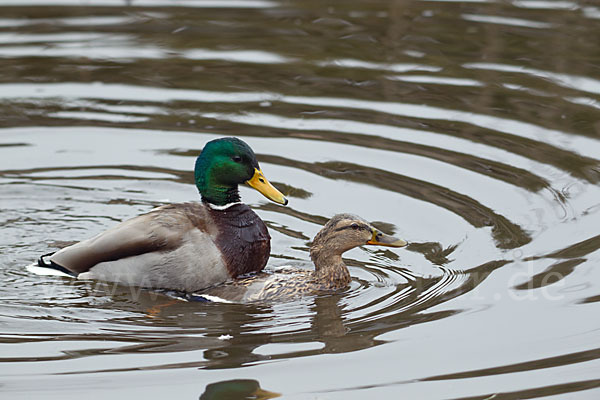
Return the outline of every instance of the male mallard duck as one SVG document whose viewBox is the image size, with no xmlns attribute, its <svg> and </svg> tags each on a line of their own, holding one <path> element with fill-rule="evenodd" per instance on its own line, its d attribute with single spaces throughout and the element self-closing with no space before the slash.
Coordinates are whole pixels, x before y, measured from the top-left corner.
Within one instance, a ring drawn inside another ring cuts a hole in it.
<svg viewBox="0 0 600 400">
<path fill-rule="evenodd" d="M 222 301 L 247 302 L 282 300 L 290 299 L 307 294 L 315 294 L 339 290 L 347 287 L 351 280 L 349 272 L 342 259 L 342 254 L 350 249 L 363 245 L 378 245 L 392 247 L 402 247 L 407 245 L 406 241 L 382 233 L 365 220 L 355 215 L 349 214 L 338 214 L 333 217 L 316 235 L 310 247 L 310 255 L 315 267 L 315 271 L 299 270 L 286 270 L 270 274 L 266 273 L 230 282 L 210 289 L 199 295 L 208 299 L 217 298 Z"/>
<path fill-rule="evenodd" d="M 197 291 L 245 274 L 262 270 L 266 264 L 270 254 L 270 236 L 264 223 L 249 207 L 241 202 L 238 190 L 238 184 L 246 183 L 276 203 L 287 205 L 287 198 L 269 183 L 262 173 L 253 151 L 245 142 L 236 138 L 223 138 L 208 142 L 196 160 L 195 169 L 195 183 L 201 195 L 202 203 L 194 202 L 166 205 L 126 221 L 92 238 L 62 249 L 53 254 L 40 257 L 37 266 L 57 269 L 83 279 L 96 279 L 143 287 L 169 289 L 187 292 Z"/>
</svg>

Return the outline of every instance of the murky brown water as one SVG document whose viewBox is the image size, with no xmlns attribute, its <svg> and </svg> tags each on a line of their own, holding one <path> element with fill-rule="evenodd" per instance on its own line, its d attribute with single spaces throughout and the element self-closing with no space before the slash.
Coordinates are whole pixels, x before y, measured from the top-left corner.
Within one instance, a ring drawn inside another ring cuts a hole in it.
<svg viewBox="0 0 600 400">
<path fill-rule="evenodd" d="M 0 393 L 3 398 L 137 398 L 222 399 L 232 379 L 253 379 L 287 399 L 452 399 L 596 398 L 600 397 L 600 7 L 596 1 L 519 0 L 511 1 L 283 1 L 119 0 L 0 0 L 0 345 Z M 183 303 L 133 288 L 110 289 L 100 284 L 29 275 L 23 268 L 40 254 L 88 237 L 159 204 L 197 199 L 192 170 L 195 157 L 206 141 L 225 135 L 240 136 L 255 149 L 265 174 L 291 198 L 288 208 L 268 203 L 253 190 L 242 188 L 242 196 L 267 223 L 273 236 L 270 268 L 288 264 L 310 269 L 308 242 L 330 216 L 341 211 L 359 214 L 412 243 L 408 249 L 359 248 L 346 254 L 354 282 L 345 293 L 274 305 Z"/>
</svg>

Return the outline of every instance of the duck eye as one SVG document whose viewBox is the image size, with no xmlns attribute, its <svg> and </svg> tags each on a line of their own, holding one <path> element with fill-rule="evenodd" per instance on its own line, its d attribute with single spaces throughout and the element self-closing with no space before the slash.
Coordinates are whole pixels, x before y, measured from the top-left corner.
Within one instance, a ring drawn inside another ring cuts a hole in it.
<svg viewBox="0 0 600 400">
<path fill-rule="evenodd" d="M 237 163 L 239 163 L 243 160 L 242 159 L 240 156 L 236 155 L 234 156 L 232 156 L 232 160 Z"/>
<path fill-rule="evenodd" d="M 355 230 L 359 229 L 359 225 L 355 223 L 353 223 L 352 225 L 351 223 L 351 228 Z"/>
</svg>

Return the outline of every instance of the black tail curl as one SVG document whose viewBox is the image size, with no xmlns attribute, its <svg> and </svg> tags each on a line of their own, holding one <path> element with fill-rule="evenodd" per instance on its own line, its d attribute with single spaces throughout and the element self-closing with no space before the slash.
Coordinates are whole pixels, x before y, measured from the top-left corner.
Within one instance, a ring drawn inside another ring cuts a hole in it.
<svg viewBox="0 0 600 400">
<path fill-rule="evenodd" d="M 47 268 L 57 270 L 64 273 L 74 277 L 78 276 L 71 271 L 54 262 L 51 260 L 45 260 L 44 257 L 48 257 L 53 255 L 54 253 L 53 251 L 52 253 L 48 253 L 40 256 L 38 260 L 38 266 L 42 268 Z"/>
</svg>

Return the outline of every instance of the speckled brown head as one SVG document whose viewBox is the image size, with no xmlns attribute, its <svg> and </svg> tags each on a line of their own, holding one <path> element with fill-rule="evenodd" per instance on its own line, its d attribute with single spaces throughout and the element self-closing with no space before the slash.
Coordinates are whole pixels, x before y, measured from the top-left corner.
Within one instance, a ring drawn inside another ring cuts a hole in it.
<svg viewBox="0 0 600 400">
<path fill-rule="evenodd" d="M 337 214 L 319 232 L 314 239 L 310 250 L 311 258 L 315 264 L 315 277 L 322 281 L 330 281 L 332 287 L 340 287 L 350 282 L 350 275 L 341 258 L 342 253 L 362 245 L 376 245 L 392 247 L 402 247 L 407 245 L 406 241 L 382 233 L 361 217 L 351 214 Z"/>
<path fill-rule="evenodd" d="M 392 247 L 402 247 L 407 245 L 406 241 L 384 234 L 374 227 L 367 221 L 360 217 L 352 214 L 337 214 L 327 223 L 315 237 L 313 243 L 313 248 L 320 247 L 324 248 L 329 252 L 336 254 L 340 254 L 353 248 L 363 245 L 378 245 Z"/>
</svg>

